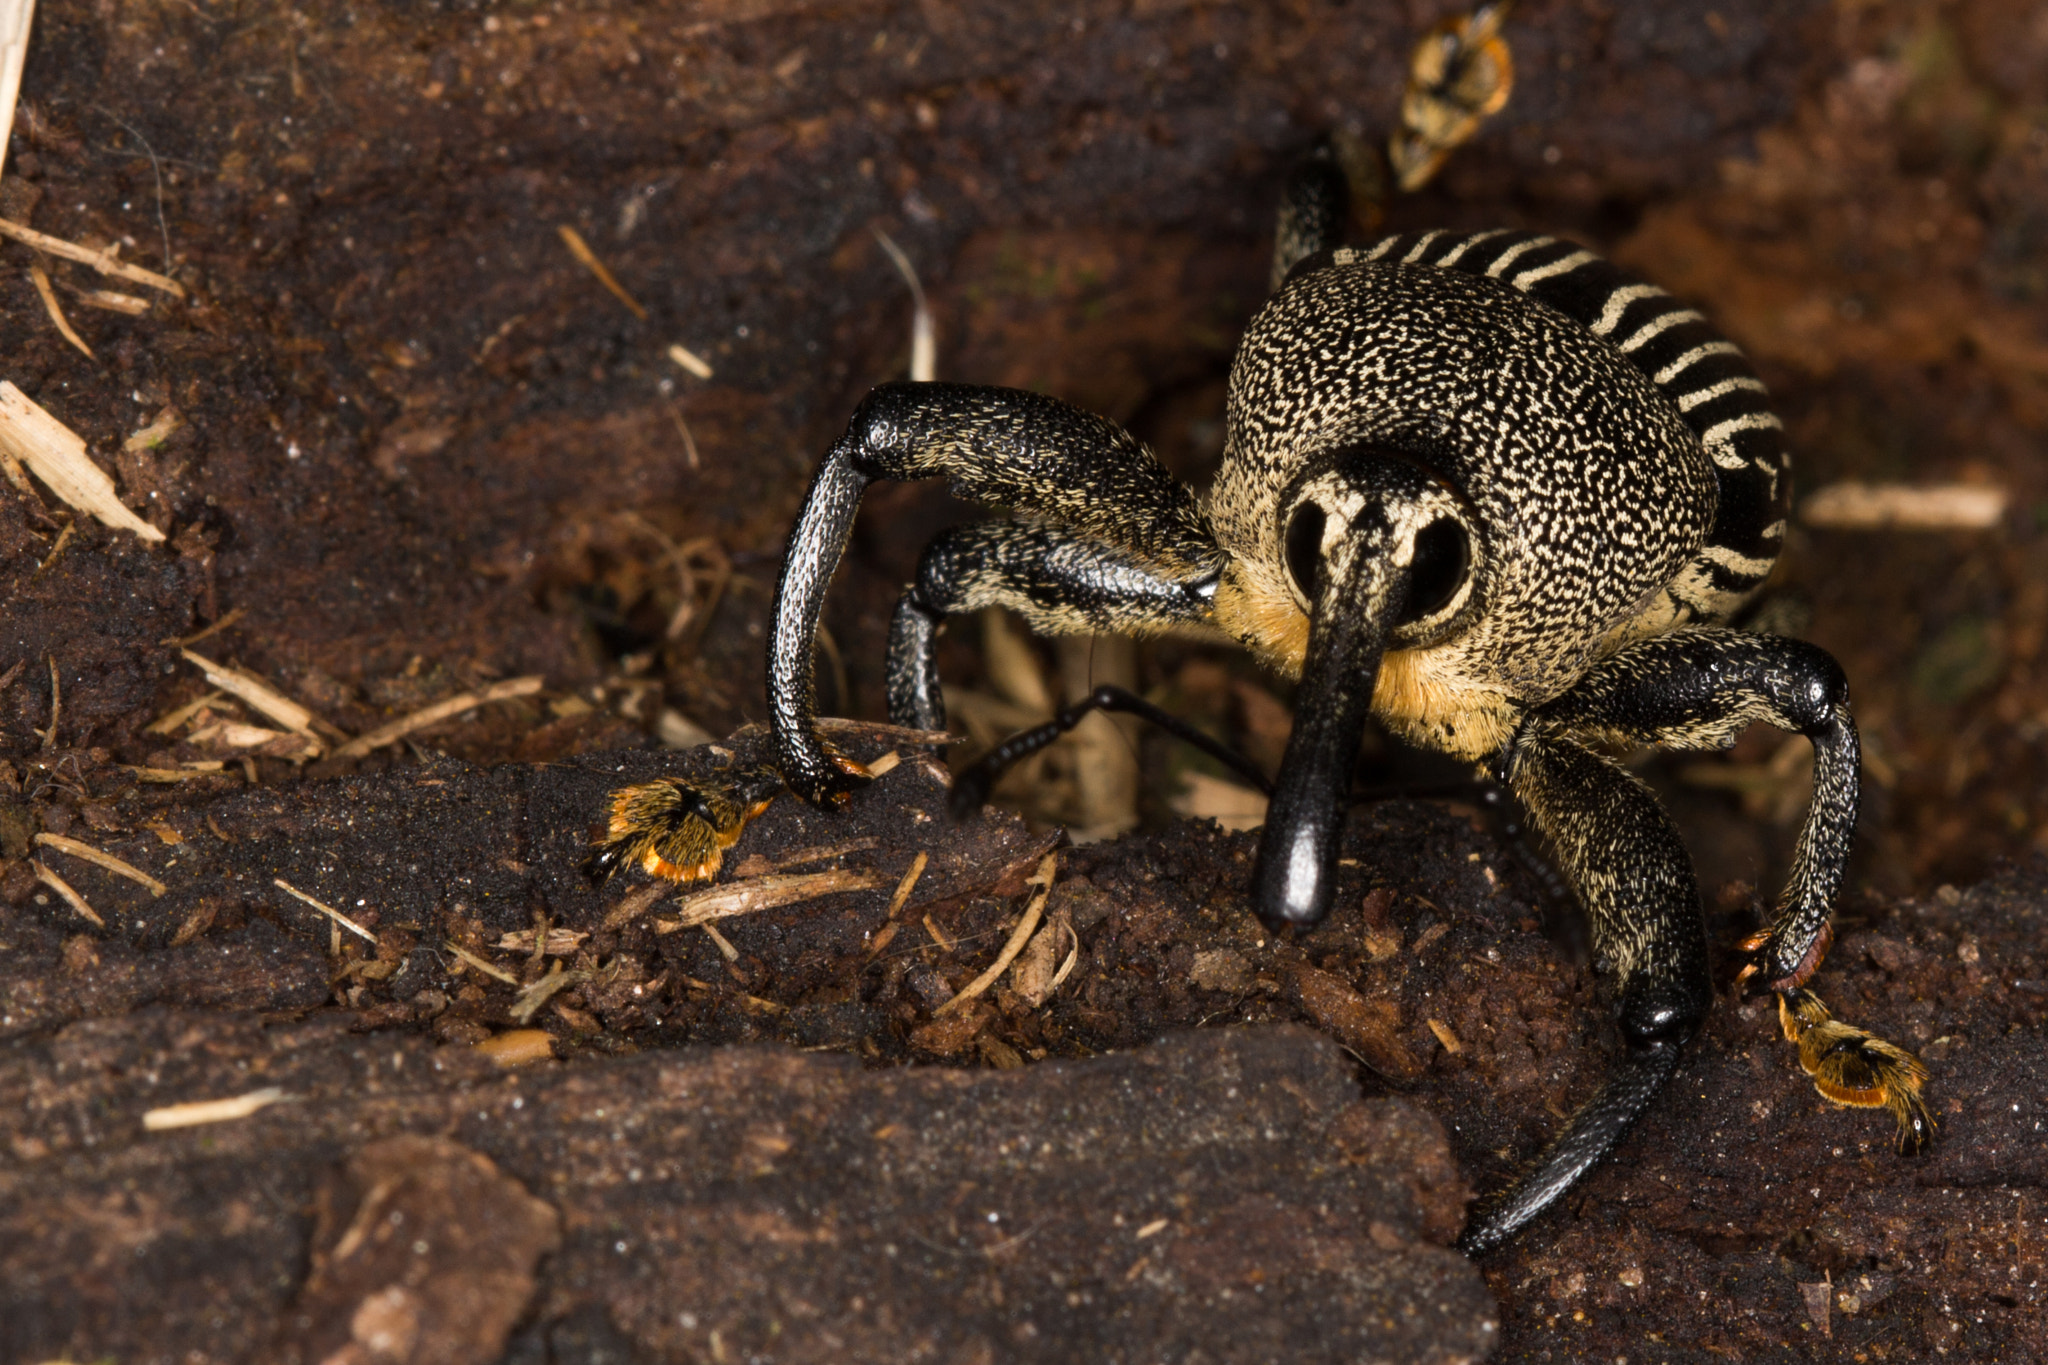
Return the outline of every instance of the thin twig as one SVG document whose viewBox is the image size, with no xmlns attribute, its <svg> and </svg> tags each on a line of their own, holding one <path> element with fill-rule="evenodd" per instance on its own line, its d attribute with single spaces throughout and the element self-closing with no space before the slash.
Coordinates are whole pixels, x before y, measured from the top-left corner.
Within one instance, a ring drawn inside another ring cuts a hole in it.
<svg viewBox="0 0 2048 1365">
<path fill-rule="evenodd" d="M 209 682 L 247 702 L 257 710 L 293 731 L 311 737 L 315 717 L 309 709 L 285 696 L 267 683 L 238 669 L 215 662 L 186 648 L 181 652 L 186 659 L 204 671 Z"/>
<path fill-rule="evenodd" d="M 31 265 L 29 269 L 30 278 L 40 297 L 50 318 L 62 336 L 89 359 L 96 359 L 91 349 L 70 324 L 59 304 L 47 273 L 40 265 Z"/>
<path fill-rule="evenodd" d="M 444 943 L 445 948 L 471 967 L 485 974 L 515 987 L 519 985 L 518 978 L 451 940 Z"/>
<path fill-rule="evenodd" d="M 532 694 L 541 690 L 545 681 L 537 675 L 506 680 L 472 692 L 466 692 L 433 704 L 340 746 L 330 756 L 336 761 L 360 758 L 379 748 L 396 742 L 413 733 L 485 704 Z"/>
<path fill-rule="evenodd" d="M 43 737 L 43 748 L 47 750 L 55 747 L 61 713 L 61 682 L 54 655 L 46 656 L 49 668 L 52 692 L 50 720 L 48 728 Z"/>
<path fill-rule="evenodd" d="M 194 634 L 180 638 L 167 638 L 159 643 L 180 648 L 184 648 L 229 628 L 240 621 L 247 614 L 247 606 L 237 606 L 219 617 L 212 623 Z"/>
<path fill-rule="evenodd" d="M 920 850 L 899 883 L 892 897 L 885 920 L 894 920 L 897 914 L 902 910 L 929 861 L 928 853 Z"/>
<path fill-rule="evenodd" d="M 69 853 L 144 886 L 155 896 L 162 896 L 167 890 L 166 884 L 119 858 L 77 840 L 47 832 L 39 832 L 35 837 L 35 843 Z"/>
<path fill-rule="evenodd" d="M 340 928 L 344 928 L 374 945 L 379 942 L 373 933 L 342 913 L 304 893 L 280 878 L 273 878 L 275 886 L 327 916 Z"/>
<path fill-rule="evenodd" d="M 1047 855 L 1027 883 L 1040 887 L 1030 901 L 1022 918 L 994 962 L 955 996 L 934 1010 L 934 1018 L 950 1013 L 984 992 L 997 981 L 1022 950 L 1037 927 L 1056 876 L 1057 853 Z"/>
<path fill-rule="evenodd" d="M 629 294 L 573 227 L 565 224 L 558 226 L 558 233 L 573 256 L 589 270 L 607 290 L 617 298 L 638 318 L 644 321 L 648 316 L 645 309 Z"/>
<path fill-rule="evenodd" d="M 98 271 L 152 287 L 182 299 L 186 297 L 186 290 L 174 280 L 143 268 L 118 260 L 110 250 L 93 250 L 27 227 L 11 220 L 0 218 L 0 236 L 7 236 L 54 255 L 83 264 Z"/>
<path fill-rule="evenodd" d="M 104 919 L 92 909 L 82 896 L 63 879 L 38 860 L 31 861 L 38 880 L 51 887 L 79 914 L 98 928 L 107 928 Z"/>
<path fill-rule="evenodd" d="M 237 1120 L 251 1116 L 265 1107 L 291 1098 L 280 1087 L 269 1087 L 228 1099 L 190 1102 L 148 1110 L 142 1120 L 145 1131 L 158 1131 Z"/>
</svg>

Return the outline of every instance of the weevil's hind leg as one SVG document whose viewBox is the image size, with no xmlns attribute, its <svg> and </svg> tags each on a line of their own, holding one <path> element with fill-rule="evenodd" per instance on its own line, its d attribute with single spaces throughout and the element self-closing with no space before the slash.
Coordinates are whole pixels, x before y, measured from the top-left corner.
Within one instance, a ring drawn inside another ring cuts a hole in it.
<svg viewBox="0 0 2048 1365">
<path fill-rule="evenodd" d="M 1409 193 L 1419 189 L 1433 177 L 1451 152 L 1475 135 L 1483 120 L 1506 106 L 1514 81 L 1512 57 L 1500 33 L 1511 4 L 1500 1 L 1479 6 L 1467 16 L 1443 20 L 1426 35 L 1411 55 L 1408 81 L 1402 104 L 1402 127 L 1389 140 L 1388 155 L 1398 188 Z"/>
<path fill-rule="evenodd" d="M 612 794 L 607 830 L 591 854 L 590 869 L 607 880 L 636 865 L 647 874 L 685 883 L 710 879 L 719 871 L 724 851 L 736 842 L 748 822 L 765 810 L 785 785 L 776 770 L 762 765 L 741 765 L 693 782 L 669 778 L 619 788 Z"/>
<path fill-rule="evenodd" d="M 1597 958 L 1613 971 L 1618 987 L 1616 1017 L 1626 1047 L 1597 1094 L 1571 1117 L 1565 1130 L 1516 1184 L 1476 1208 L 1459 1243 L 1472 1256 L 1493 1249 L 1552 1204 L 1609 1153 L 1668 1080 L 1711 1000 L 1703 924 L 1692 867 L 1676 830 L 1647 788 L 1623 769 L 1560 734 L 1527 724 L 1504 756 L 1504 776 L 1556 850 L 1589 915 Z"/>
<path fill-rule="evenodd" d="M 792 791 L 812 804 L 835 804 L 868 779 L 863 769 L 827 746 L 817 731 L 812 658 L 827 587 L 847 543 L 862 493 L 872 480 L 946 477 L 954 494 L 997 507 L 1022 509 L 1061 533 L 1071 545 L 1091 545 L 1170 585 L 1215 579 L 1225 560 L 1192 493 L 1118 425 L 1057 400 L 1017 390 L 942 383 L 885 384 L 871 391 L 820 465 L 793 530 L 777 591 L 769 657 L 770 716 L 782 773 Z M 891 663 L 891 712 L 923 721 L 943 715 L 930 669 L 904 671 Z M 900 612 L 892 634 L 892 657 L 928 657 L 935 621 Z"/>
<path fill-rule="evenodd" d="M 887 673 L 892 722 L 930 730 L 944 728 L 945 712 L 936 666 L 935 639 L 944 618 L 996 605 L 1012 609 L 1038 634 L 1109 633 L 1148 635 L 1201 625 L 1209 618 L 1216 578 L 1205 566 L 1191 566 L 1174 575 L 1147 566 L 1128 554 L 1049 525 L 988 521 L 955 528 L 936 537 L 920 561 L 917 578 L 904 590 L 892 622 Z M 1252 764 L 1199 730 L 1121 688 L 1105 686 L 1042 726 L 1014 735 L 956 778 L 952 801 L 956 815 L 978 809 L 1003 770 L 1066 734 L 1096 709 L 1137 714 L 1225 762 L 1264 790 L 1267 782 Z"/>
<path fill-rule="evenodd" d="M 1842 670 L 1828 653 L 1802 641 L 1716 628 L 1695 628 L 1631 644 L 1597 665 L 1574 689 L 1542 709 L 1544 719 L 1570 728 L 1600 731 L 1639 743 L 1682 749 L 1725 748 L 1753 721 L 1807 736 L 1814 748 L 1813 798 L 1795 848 L 1793 866 L 1771 925 L 1741 945 L 1749 959 L 1739 979 L 1779 994 L 1787 1039 L 1799 1043 L 1802 1066 L 1822 1094 L 1843 1104 L 1885 1106 L 1899 1122 L 1902 1151 L 1924 1147 L 1932 1126 L 1920 1093 L 1928 1072 L 1911 1052 L 1832 1018 L 1804 987 L 1818 969 L 1832 938 L 1831 912 L 1843 878 L 1857 818 L 1860 750 Z"/>
</svg>

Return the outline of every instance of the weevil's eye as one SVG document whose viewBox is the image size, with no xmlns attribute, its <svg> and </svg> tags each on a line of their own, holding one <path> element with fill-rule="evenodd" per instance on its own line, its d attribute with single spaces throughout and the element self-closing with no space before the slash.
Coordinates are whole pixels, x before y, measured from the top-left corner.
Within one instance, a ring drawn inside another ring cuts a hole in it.
<svg viewBox="0 0 2048 1365">
<path fill-rule="evenodd" d="M 1470 560 L 1469 540 L 1464 528 L 1451 518 L 1443 516 L 1416 534 L 1411 572 L 1409 602 L 1396 626 L 1407 625 L 1435 614 L 1451 602 L 1466 577 Z"/>
<path fill-rule="evenodd" d="M 1304 602 L 1314 605 L 1323 557 L 1322 546 L 1326 515 L 1322 507 L 1313 501 L 1304 501 L 1292 515 L 1285 534 L 1285 553 L 1286 565 L 1296 591 Z"/>
</svg>

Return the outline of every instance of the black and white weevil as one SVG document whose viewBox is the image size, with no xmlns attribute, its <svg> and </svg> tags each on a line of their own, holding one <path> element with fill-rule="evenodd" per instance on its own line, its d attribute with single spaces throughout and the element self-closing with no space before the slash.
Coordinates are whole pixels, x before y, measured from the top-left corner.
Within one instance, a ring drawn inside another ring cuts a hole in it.
<svg viewBox="0 0 2048 1365">
<path fill-rule="evenodd" d="M 1757 720 L 1807 736 L 1815 749 L 1814 792 L 1774 922 L 1745 943 L 1744 979 L 1777 994 L 1784 1030 L 1822 1094 L 1840 1103 L 1889 1107 L 1909 1148 L 1929 1137 L 1922 1064 L 1907 1051 L 1833 1019 L 1805 985 L 1820 965 L 1855 823 L 1860 755 L 1842 670 L 1817 646 L 1725 625 L 1761 586 L 1779 554 L 1791 490 L 1780 424 L 1752 367 L 1698 312 L 1571 243 L 1523 231 L 1395 235 L 1361 249 L 1339 246 L 1347 184 L 1329 157 L 1310 159 L 1290 182 L 1275 245 L 1276 293 L 1250 323 L 1229 373 L 1224 457 L 1211 489 L 1198 498 L 1118 425 L 1041 394 L 960 384 L 890 383 L 871 391 L 820 465 L 792 533 L 775 600 L 768 692 L 778 766 L 735 772 L 719 792 L 662 781 L 620 791 L 597 862 L 685 879 L 715 873 L 722 849 L 783 785 L 814 806 L 838 804 L 870 778 L 816 729 L 811 663 L 825 592 L 870 481 L 946 477 L 955 493 L 1016 515 L 946 531 L 928 547 L 892 621 L 887 674 L 891 720 L 931 731 L 945 727 L 934 640 L 945 617 L 999 604 L 1042 633 L 1221 631 L 1299 682 L 1295 725 L 1276 779 L 1253 873 L 1250 904 L 1269 926 L 1313 926 L 1330 908 L 1350 775 L 1368 714 L 1416 745 L 1484 765 L 1525 804 L 1586 908 L 1625 1044 L 1603 1085 L 1519 1181 L 1477 1208 L 1460 1244 L 1474 1254 L 1496 1247 L 1603 1159 L 1667 1081 L 1713 995 L 1695 874 L 1676 830 L 1645 786 L 1602 751 L 1618 746 L 1723 747 Z M 1491 8 L 1439 30 L 1419 48 L 1392 162 L 1405 184 L 1424 177 L 1503 98 L 1510 71 Z M 1115 688 L 998 750 L 995 765 L 1045 743 L 1091 708 L 1151 709 Z M 972 805 L 986 789 L 988 766 L 958 783 Z"/>
</svg>

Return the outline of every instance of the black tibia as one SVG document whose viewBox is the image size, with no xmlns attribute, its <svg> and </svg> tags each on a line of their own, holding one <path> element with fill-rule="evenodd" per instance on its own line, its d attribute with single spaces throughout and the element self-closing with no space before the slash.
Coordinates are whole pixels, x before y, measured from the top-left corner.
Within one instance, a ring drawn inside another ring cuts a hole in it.
<svg viewBox="0 0 2048 1365">
<path fill-rule="evenodd" d="M 996 506 L 1022 509 L 1118 552 L 1153 573 L 1182 581 L 1215 575 L 1224 561 L 1194 498 L 1142 446 L 1115 424 L 1058 401 L 1018 390 L 936 383 L 887 384 L 872 390 L 821 464 L 792 533 L 778 589 L 769 658 L 770 715 L 785 780 L 800 797 L 812 803 L 834 803 L 868 779 L 858 766 L 831 752 L 816 733 L 812 657 L 825 592 L 847 542 L 861 494 L 871 480 L 946 477 L 956 495 Z"/>
<path fill-rule="evenodd" d="M 1116 685 L 1101 685 L 1087 697 L 1061 710 L 1052 720 L 1009 737 L 955 777 L 948 804 L 956 817 L 965 818 L 985 804 L 996 781 L 1012 765 L 1047 747 L 1096 711 L 1116 711 L 1138 716 L 1225 764 L 1261 792 L 1270 793 L 1271 784 L 1255 765 L 1192 724 Z"/>
<path fill-rule="evenodd" d="M 996 521 L 960 526 L 937 536 L 922 556 L 916 578 L 903 592 L 892 623 L 887 671 L 890 715 L 894 723 L 930 730 L 944 729 L 945 717 L 934 652 L 936 629 L 944 617 L 998 605 L 1013 610 L 1038 634 L 1111 633 L 1142 635 L 1203 623 L 1208 617 L 1215 584 L 1214 576 L 1174 577 L 1158 573 L 1128 554 L 1046 524 Z"/>
<path fill-rule="evenodd" d="M 1669 1079 L 1683 1046 L 1702 1021 L 1711 998 L 1703 924 L 1693 870 L 1676 830 L 1645 786 L 1619 767 L 1532 718 L 1503 755 L 1503 775 L 1557 851 L 1560 863 L 1588 911 L 1597 959 L 1614 973 L 1617 989 L 1616 1018 L 1626 1047 L 1602 1086 L 1516 1184 L 1477 1207 L 1459 1244 L 1471 1255 L 1498 1245 L 1555 1201 L 1611 1150 Z"/>
<path fill-rule="evenodd" d="M 1778 990 L 1802 984 L 1812 975 L 1828 945 L 1830 915 L 1851 846 L 1858 808 L 1860 748 L 1848 707 L 1846 678 L 1833 657 L 1812 644 L 1778 637 L 1702 627 L 1630 645 L 1595 667 L 1572 691 L 1537 711 L 1538 718 L 1566 729 L 1612 735 L 1631 742 L 1683 749 L 1725 748 L 1753 721 L 1806 735 L 1815 752 L 1814 796 L 1795 848 L 1793 866 L 1772 927 L 1754 943 L 1759 984 Z"/>
<path fill-rule="evenodd" d="M 1304 259 L 1340 246 L 1349 212 L 1349 188 L 1331 148 L 1326 144 L 1317 147 L 1298 163 L 1288 178 L 1277 217 L 1270 289 L 1277 291 L 1295 265 Z"/>
</svg>

